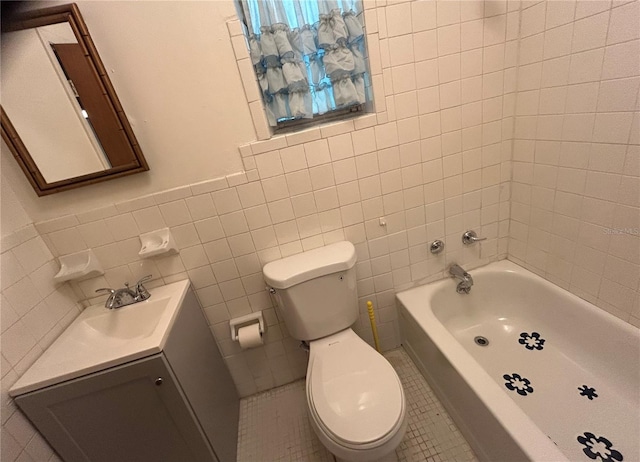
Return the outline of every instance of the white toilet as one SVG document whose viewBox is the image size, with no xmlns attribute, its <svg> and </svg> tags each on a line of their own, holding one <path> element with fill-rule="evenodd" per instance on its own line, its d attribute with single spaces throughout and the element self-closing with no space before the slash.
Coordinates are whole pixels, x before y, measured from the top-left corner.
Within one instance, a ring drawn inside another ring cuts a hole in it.
<svg viewBox="0 0 640 462">
<path fill-rule="evenodd" d="M 326 448 L 338 458 L 349 461 L 382 461 L 395 460 L 395 450 L 403 438 L 406 429 L 407 415 L 404 393 L 399 377 L 386 359 L 358 336 L 350 327 L 358 319 L 358 310 L 355 268 L 356 256 L 354 245 L 349 242 L 341 242 L 268 263 L 263 270 L 265 280 L 274 290 L 281 314 L 292 337 L 310 342 L 310 355 L 306 378 L 306 391 L 310 420 L 317 435 Z"/>
</svg>

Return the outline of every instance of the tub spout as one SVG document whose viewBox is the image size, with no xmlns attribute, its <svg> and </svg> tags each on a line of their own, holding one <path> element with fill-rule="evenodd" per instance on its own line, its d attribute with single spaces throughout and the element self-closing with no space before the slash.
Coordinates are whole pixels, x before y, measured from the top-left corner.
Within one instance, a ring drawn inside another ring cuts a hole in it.
<svg viewBox="0 0 640 462">
<path fill-rule="evenodd" d="M 468 294 L 473 286 L 473 280 L 470 274 L 466 272 L 463 268 L 456 264 L 453 264 L 449 269 L 449 274 L 455 278 L 460 281 L 456 287 L 456 291 L 461 294 Z"/>
</svg>

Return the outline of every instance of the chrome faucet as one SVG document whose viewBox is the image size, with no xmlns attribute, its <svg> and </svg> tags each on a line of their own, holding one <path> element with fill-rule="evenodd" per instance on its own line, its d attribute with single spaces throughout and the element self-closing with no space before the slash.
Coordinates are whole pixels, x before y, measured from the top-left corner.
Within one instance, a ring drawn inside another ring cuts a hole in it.
<svg viewBox="0 0 640 462">
<path fill-rule="evenodd" d="M 105 303 L 105 307 L 109 309 L 115 309 L 132 304 L 147 300 L 151 295 L 148 290 L 144 287 L 143 283 L 151 279 L 153 275 L 147 275 L 139 280 L 136 284 L 133 290 L 129 288 L 129 284 L 125 282 L 125 288 L 116 289 L 108 288 L 101 288 L 94 291 L 98 293 L 106 292 L 110 294 Z"/>
<path fill-rule="evenodd" d="M 449 274 L 455 278 L 460 281 L 456 287 L 456 291 L 461 294 L 468 294 L 470 291 L 474 283 L 472 278 L 470 274 L 466 272 L 463 268 L 456 264 L 453 264 L 449 269 Z"/>
</svg>

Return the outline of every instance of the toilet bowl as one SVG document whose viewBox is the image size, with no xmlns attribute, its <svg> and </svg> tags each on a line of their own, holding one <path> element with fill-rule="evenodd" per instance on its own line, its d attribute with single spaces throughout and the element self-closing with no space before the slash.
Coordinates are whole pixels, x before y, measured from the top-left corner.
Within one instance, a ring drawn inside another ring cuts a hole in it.
<svg viewBox="0 0 640 462">
<path fill-rule="evenodd" d="M 363 461 L 394 460 L 395 450 L 404 436 L 407 420 L 405 397 L 398 375 L 386 359 L 372 348 L 349 328 L 336 334 L 311 342 L 309 364 L 307 369 L 306 392 L 310 420 L 315 432 L 327 449 L 340 459 L 350 461 Z"/>
</svg>

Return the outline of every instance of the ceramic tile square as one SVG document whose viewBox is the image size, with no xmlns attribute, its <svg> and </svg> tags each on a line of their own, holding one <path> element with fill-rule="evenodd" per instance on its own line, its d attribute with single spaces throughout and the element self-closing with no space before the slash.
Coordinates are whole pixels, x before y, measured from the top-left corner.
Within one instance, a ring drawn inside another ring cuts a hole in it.
<svg viewBox="0 0 640 462">
<path fill-rule="evenodd" d="M 414 48 L 414 60 L 417 62 L 437 58 L 438 54 L 437 41 L 437 34 L 436 30 L 430 30 L 428 31 L 421 32 L 413 34 Z"/>
<path fill-rule="evenodd" d="M 611 14 L 609 30 L 607 38 L 607 45 L 623 42 L 629 40 L 640 38 L 640 29 L 638 25 L 640 22 L 640 3 L 636 1 L 611 10 Z"/>
<path fill-rule="evenodd" d="M 285 199 L 279 200 L 268 204 L 269 213 L 274 224 L 294 219 L 295 217 L 291 201 L 291 199 L 287 198 Z"/>
<path fill-rule="evenodd" d="M 331 186 L 335 184 L 335 181 L 333 173 L 333 169 L 331 164 L 326 164 L 311 168 L 309 171 L 310 178 L 313 190 L 317 190 L 326 188 Z"/>
<path fill-rule="evenodd" d="M 190 213 L 193 220 L 199 220 L 211 217 L 217 214 L 212 197 L 209 193 L 199 195 L 190 197 L 185 200 Z"/>
<path fill-rule="evenodd" d="M 392 38 L 388 40 L 391 65 L 397 66 L 414 62 L 414 47 L 413 38 L 411 34 L 401 36 Z"/>
<path fill-rule="evenodd" d="M 170 227 L 180 225 L 191 222 L 192 220 L 185 201 L 183 199 L 171 202 L 165 203 L 159 206 L 162 215 L 166 224 Z"/>
<path fill-rule="evenodd" d="M 278 151 L 273 151 L 268 153 L 257 155 L 256 158 L 257 168 L 261 178 L 268 178 L 274 176 L 280 175 L 284 172 L 279 153 Z"/>
<path fill-rule="evenodd" d="M 600 82 L 600 86 L 598 94 L 597 112 L 632 111 L 636 104 L 635 100 L 638 93 L 638 89 L 640 85 L 640 78 L 635 78 L 612 80 Z"/>
<path fill-rule="evenodd" d="M 416 83 L 416 87 L 419 89 L 436 86 L 439 81 L 438 72 L 437 59 L 430 59 L 432 60 L 423 61 L 415 63 Z M 464 66 L 465 60 L 464 59 L 463 64 Z"/>
<path fill-rule="evenodd" d="M 436 10 L 436 2 L 428 1 L 424 1 L 420 2 L 411 2 L 411 14 L 412 28 L 414 33 L 419 31 L 435 29 L 437 24 L 436 21 L 437 17 Z"/>
<path fill-rule="evenodd" d="M 327 163 L 331 161 L 328 143 L 325 139 L 323 139 L 304 144 L 304 147 L 306 158 L 307 163 L 309 167 L 312 167 Z"/>
<path fill-rule="evenodd" d="M 251 231 L 252 238 L 255 246 L 258 251 L 268 249 L 277 245 L 277 240 L 275 234 L 274 228 L 271 226 L 265 226 L 265 227 Z M 264 260 L 263 263 L 267 263 Z M 260 255 L 260 252 L 257 253 Z"/>
<path fill-rule="evenodd" d="M 317 209 L 316 208 L 314 197 L 312 193 L 308 193 L 300 195 L 291 197 L 291 201 L 296 218 L 298 218 L 316 213 Z"/>
<path fill-rule="evenodd" d="M 292 195 L 296 195 L 312 191 L 312 186 L 311 179 L 309 174 L 309 170 L 306 169 L 290 173 L 286 175 L 286 179 L 289 192 Z"/>
<path fill-rule="evenodd" d="M 504 41 L 507 28 L 507 19 L 505 15 L 498 15 L 484 20 L 484 45 L 487 46 L 493 45 Z M 514 40 L 517 37 L 513 36 Z"/>
<path fill-rule="evenodd" d="M 197 232 L 200 238 L 201 242 L 206 242 L 224 237 L 224 231 L 221 224 L 219 217 L 213 217 L 204 220 L 198 221 L 194 223 Z"/>
<path fill-rule="evenodd" d="M 301 145 L 297 145 L 295 146 L 289 147 L 281 150 L 280 153 L 282 163 L 285 173 L 287 173 L 303 169 L 307 167 L 307 164 L 305 156 L 304 147 Z"/>
<path fill-rule="evenodd" d="M 439 56 L 447 55 L 453 53 L 459 53 L 461 50 L 461 30 L 459 24 L 449 26 L 440 28 L 437 29 L 438 45 L 438 52 Z"/>
<path fill-rule="evenodd" d="M 569 83 L 578 83 L 599 80 L 602 72 L 602 68 L 603 58 L 605 51 L 603 48 L 594 50 L 571 54 L 571 62 L 569 72 Z"/>
<path fill-rule="evenodd" d="M 377 147 L 375 138 L 374 127 L 356 131 L 352 134 L 353 140 L 354 150 L 354 154 L 357 155 L 366 153 L 374 151 Z"/>
<path fill-rule="evenodd" d="M 606 47 L 602 73 L 602 79 L 608 79 L 630 77 L 637 76 L 640 68 L 640 54 L 638 50 L 640 46 L 640 41 L 636 40 Z"/>
<path fill-rule="evenodd" d="M 568 23 L 573 20 L 575 11 L 575 1 L 559 1 L 555 2 L 548 2 L 546 10 L 546 28 L 550 29 L 560 25 Z"/>
<path fill-rule="evenodd" d="M 139 210 L 133 215 L 139 230 L 142 233 L 150 232 L 156 230 L 166 227 L 166 224 L 158 206 L 154 206 Z"/>
<path fill-rule="evenodd" d="M 470 50 L 483 46 L 483 21 L 481 20 L 472 21 L 461 23 L 461 51 Z"/>
<path fill-rule="evenodd" d="M 243 211 L 238 211 L 232 213 L 220 216 L 220 220 L 226 236 L 230 236 L 248 231 L 248 227 Z"/>
<path fill-rule="evenodd" d="M 449 2 L 437 2 L 437 15 L 436 15 L 438 27 L 456 23 L 460 22 L 461 14 L 461 10 L 460 8 L 461 2 L 457 1 L 453 1 Z"/>
<path fill-rule="evenodd" d="M 263 191 L 260 182 L 255 182 L 242 185 L 237 187 L 237 190 L 242 207 L 246 209 L 250 207 L 265 203 L 265 199 Z"/>
<path fill-rule="evenodd" d="M 86 244 L 83 239 L 77 227 L 63 230 L 54 232 L 49 235 L 52 243 L 58 255 L 64 255 L 69 254 L 83 250 L 87 248 Z M 159 216 L 159 211 L 157 211 L 157 215 Z"/>
<path fill-rule="evenodd" d="M 231 250 L 229 246 L 228 240 L 223 238 L 218 240 L 213 241 L 206 243 L 203 247 L 206 254 L 210 262 L 214 262 L 223 260 L 231 258 L 232 256 Z"/>
<path fill-rule="evenodd" d="M 12 251 L 15 256 L 19 261 L 25 272 L 30 273 L 49 261 L 53 257 L 42 238 L 38 237 L 36 238 L 27 240 L 27 241 L 15 247 Z M 104 239 L 108 240 L 110 237 L 106 231 Z"/>
</svg>

